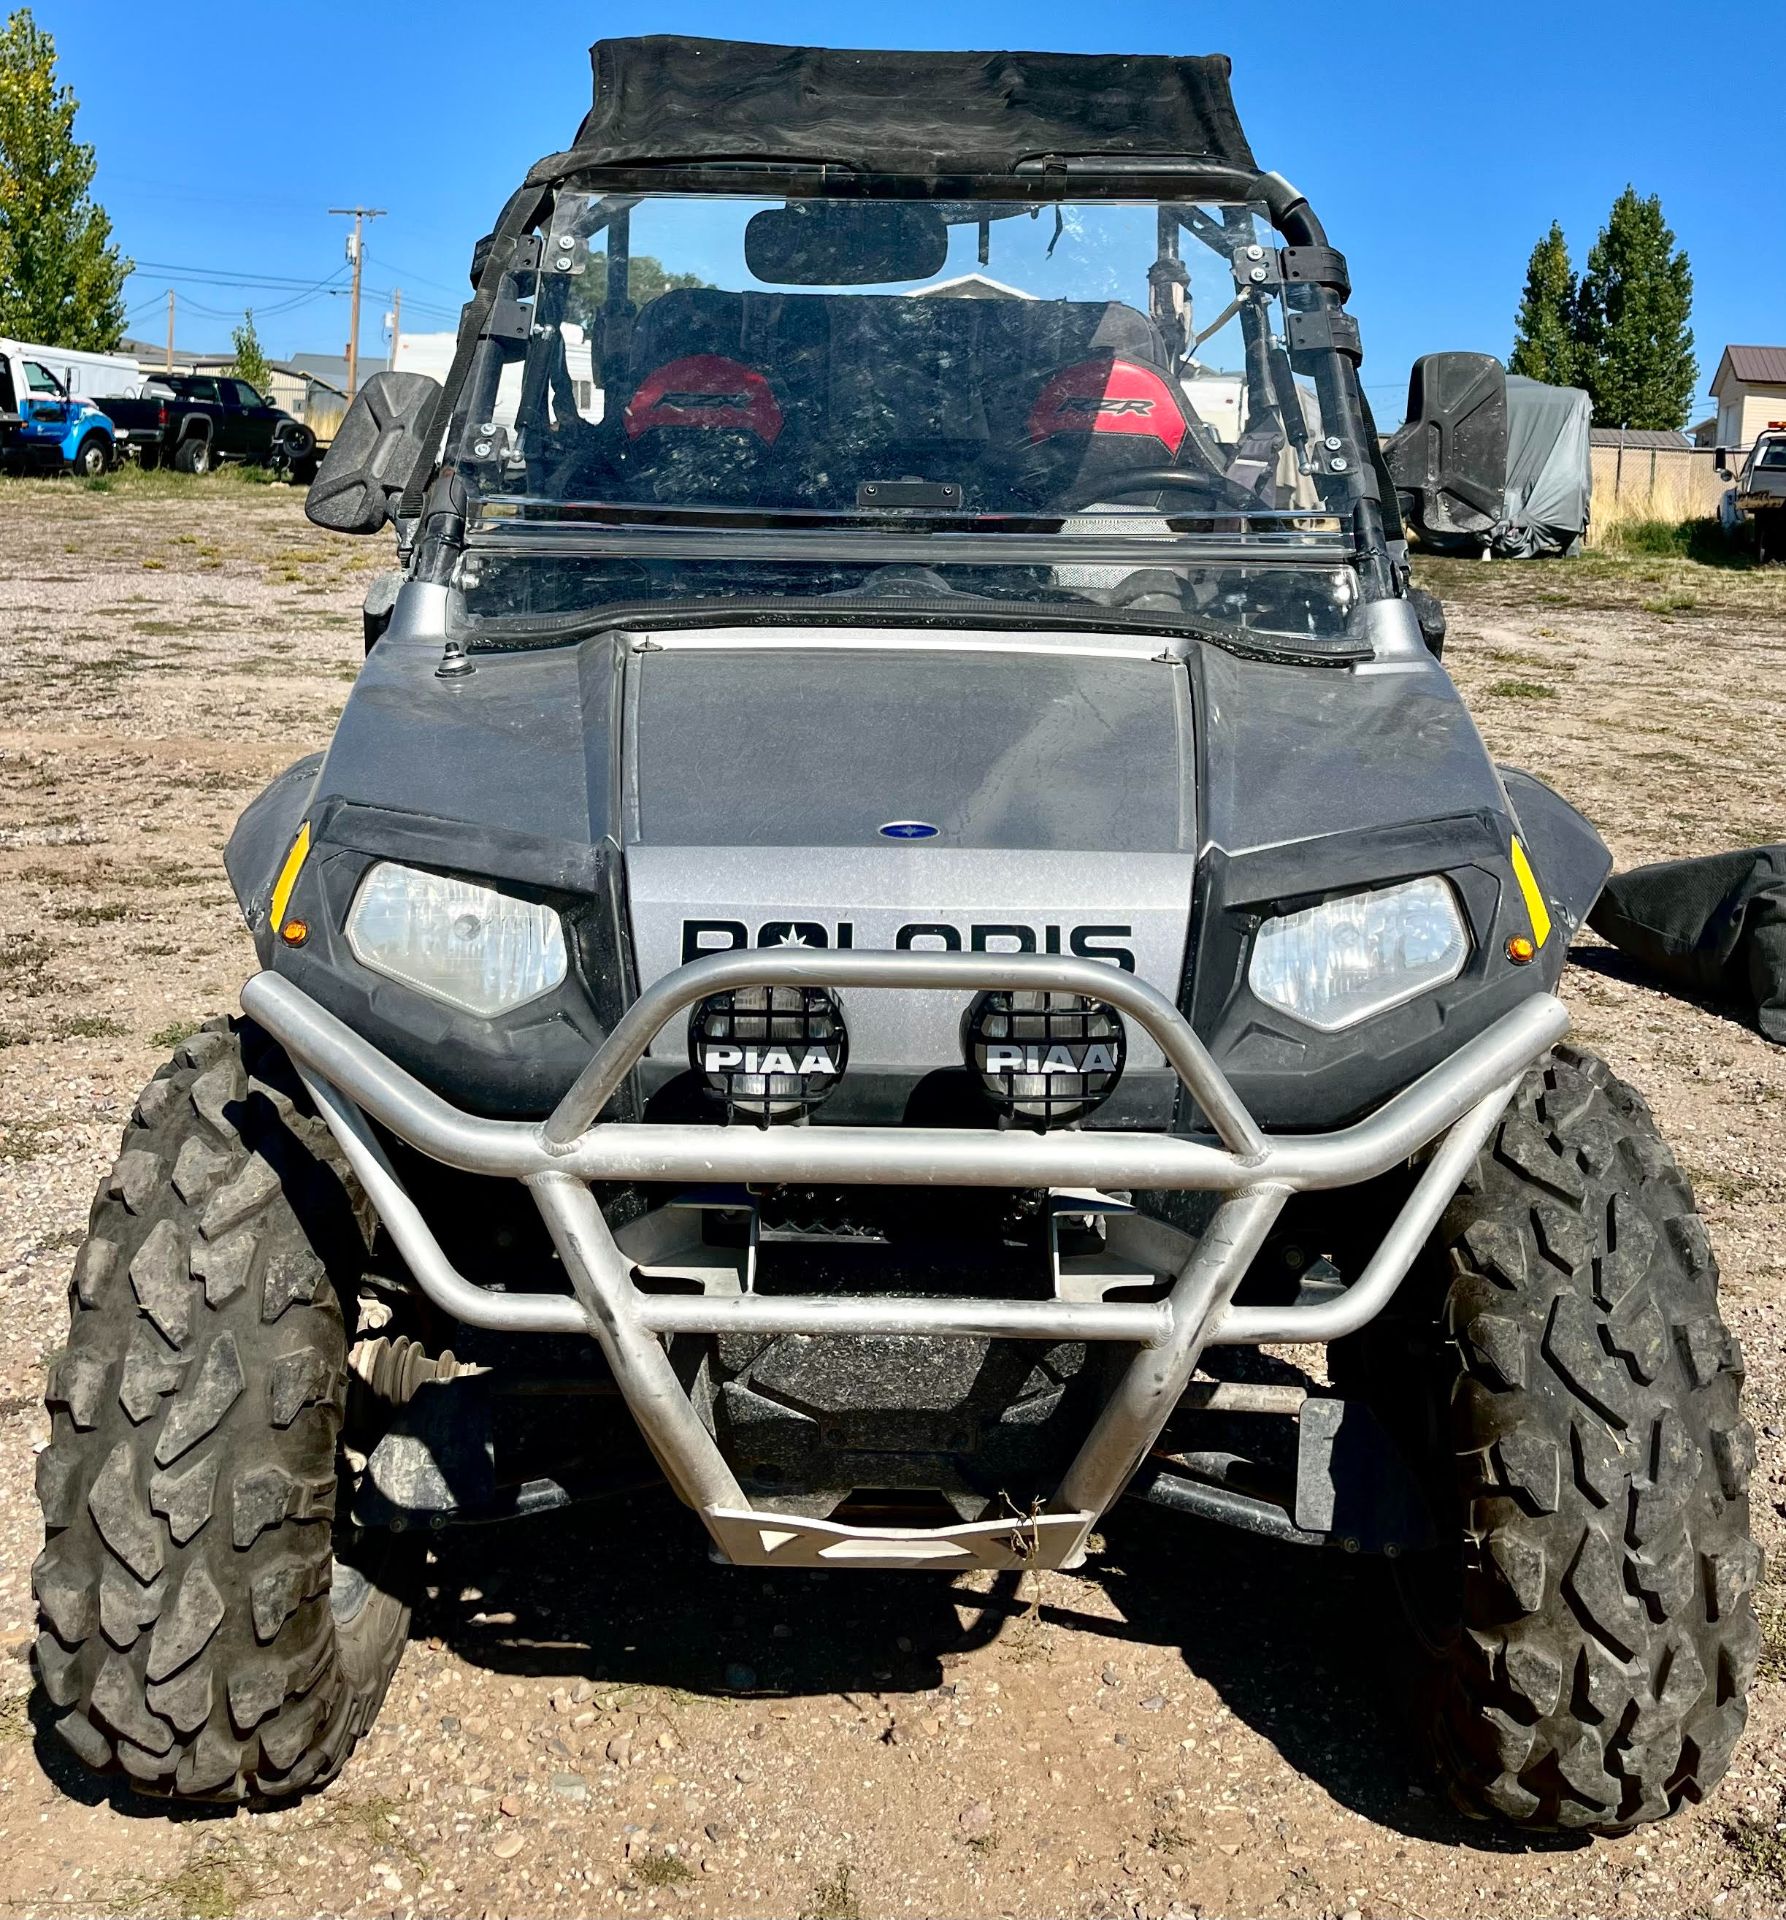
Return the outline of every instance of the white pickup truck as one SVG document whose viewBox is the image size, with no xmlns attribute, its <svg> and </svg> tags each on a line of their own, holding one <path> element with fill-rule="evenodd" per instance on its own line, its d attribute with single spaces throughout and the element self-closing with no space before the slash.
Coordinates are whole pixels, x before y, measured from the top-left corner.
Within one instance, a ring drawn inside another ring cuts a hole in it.
<svg viewBox="0 0 1786 1920">
<path fill-rule="evenodd" d="M 1786 547 L 1786 421 L 1775 421 L 1757 436 L 1739 470 L 1727 464 L 1735 455 L 1722 455 L 1719 467 L 1720 476 L 1733 482 L 1720 501 L 1720 519 L 1727 532 L 1736 533 L 1746 521 L 1753 528 L 1759 557 L 1762 561 Z"/>
</svg>

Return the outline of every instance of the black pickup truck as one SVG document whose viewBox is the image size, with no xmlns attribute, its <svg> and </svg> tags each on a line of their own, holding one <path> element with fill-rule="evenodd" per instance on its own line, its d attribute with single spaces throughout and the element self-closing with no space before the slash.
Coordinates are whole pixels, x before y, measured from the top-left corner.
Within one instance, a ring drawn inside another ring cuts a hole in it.
<svg viewBox="0 0 1786 1920">
<path fill-rule="evenodd" d="M 113 422 L 121 452 L 133 453 L 144 467 L 167 463 L 182 471 L 201 476 L 221 461 L 230 460 L 291 470 L 296 478 L 315 459 L 316 439 L 311 429 L 269 402 L 249 383 L 231 376 L 166 374 L 153 376 L 139 397 L 109 398 L 96 402 Z"/>
</svg>

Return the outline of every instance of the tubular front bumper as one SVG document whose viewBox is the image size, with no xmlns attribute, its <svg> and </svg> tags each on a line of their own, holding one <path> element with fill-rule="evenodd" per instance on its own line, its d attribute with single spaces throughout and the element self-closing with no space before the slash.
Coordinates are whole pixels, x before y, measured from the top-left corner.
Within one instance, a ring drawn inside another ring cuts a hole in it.
<svg viewBox="0 0 1786 1920">
<path fill-rule="evenodd" d="M 1324 1135 L 1264 1135 L 1178 1009 L 1147 984 L 1099 962 L 1052 956 L 782 949 L 714 954 L 684 965 L 640 995 L 546 1122 L 489 1121 L 455 1110 L 285 979 L 262 972 L 244 986 L 243 1008 L 286 1048 L 423 1292 L 463 1322 L 513 1332 L 584 1332 L 600 1342 L 619 1388 L 677 1493 L 700 1512 L 720 1555 L 742 1565 L 964 1566 L 1077 1565 L 1091 1527 L 1122 1491 L 1184 1393 L 1206 1345 L 1327 1342 L 1362 1327 L 1390 1298 L 1526 1071 L 1569 1027 L 1556 998 L 1538 993 L 1357 1125 Z M 1051 989 L 1097 997 L 1148 1032 L 1178 1075 L 1215 1136 L 811 1126 L 782 1128 L 605 1122 L 599 1117 L 665 1024 L 710 994 L 753 984 L 967 993 L 984 988 Z M 967 1336 L 1129 1343 L 1137 1350 L 1050 1501 L 1036 1513 L 926 1530 L 848 1526 L 753 1508 L 671 1366 L 662 1335 L 710 1332 Z M 1165 1297 L 1153 1302 L 655 1293 L 642 1290 L 589 1190 L 592 1181 L 1202 1190 L 1223 1195 L 1202 1235 L 1167 1254 Z M 519 1178 L 532 1190 L 571 1284 L 571 1295 L 492 1292 L 458 1273 L 393 1171 L 367 1116 L 431 1158 L 467 1172 Z M 1231 1299 L 1292 1191 L 1352 1186 L 1388 1171 L 1433 1148 L 1410 1195 L 1363 1272 L 1338 1296 L 1314 1306 L 1234 1307 Z"/>
</svg>

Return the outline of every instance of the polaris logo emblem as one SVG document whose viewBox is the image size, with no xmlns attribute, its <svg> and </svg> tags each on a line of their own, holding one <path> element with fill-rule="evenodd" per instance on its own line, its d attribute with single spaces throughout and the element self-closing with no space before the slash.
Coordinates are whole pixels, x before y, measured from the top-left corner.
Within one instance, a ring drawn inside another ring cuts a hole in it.
<svg viewBox="0 0 1786 1920">
<path fill-rule="evenodd" d="M 1116 1074 L 1120 1065 L 1114 1047 L 1106 1042 L 1097 1041 L 1073 1047 L 1061 1042 L 1020 1044 L 1016 1043 L 987 1043 L 984 1049 L 984 1071 L 991 1075 L 1016 1074 L 1043 1076 L 1054 1074 Z"/>
<path fill-rule="evenodd" d="M 940 830 L 934 824 L 918 821 L 893 821 L 882 825 L 878 830 L 881 836 L 897 840 L 917 840 L 935 838 Z"/>
<path fill-rule="evenodd" d="M 838 1075 L 841 1070 L 836 1057 L 822 1047 L 806 1047 L 797 1064 L 790 1048 L 776 1046 L 758 1047 L 711 1041 L 700 1048 L 700 1067 L 707 1073 L 735 1073 L 745 1075 Z"/>
<path fill-rule="evenodd" d="M 1106 961 L 1127 972 L 1137 971 L 1133 949 L 1126 943 L 1134 932 L 1131 923 L 1033 924 L 1012 921 L 976 922 L 965 928 L 939 920 L 909 922 L 897 928 L 892 945 L 897 950 L 1035 954 L 1061 954 Z M 746 922 L 728 919 L 685 919 L 682 923 L 681 957 L 684 964 L 711 952 L 784 947 L 851 949 L 856 945 L 853 922 L 824 923 L 781 919 L 763 922 L 753 930 Z"/>
</svg>

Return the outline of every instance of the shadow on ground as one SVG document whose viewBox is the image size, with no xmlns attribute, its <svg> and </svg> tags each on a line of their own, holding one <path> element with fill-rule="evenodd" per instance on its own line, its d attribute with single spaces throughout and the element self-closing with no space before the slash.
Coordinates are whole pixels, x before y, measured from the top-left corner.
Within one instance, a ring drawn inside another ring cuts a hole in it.
<svg viewBox="0 0 1786 1920">
<path fill-rule="evenodd" d="M 417 1612 L 415 1632 L 437 1634 L 461 1657 L 501 1673 L 658 1687 L 711 1697 L 796 1698 L 852 1691 L 921 1695 L 944 1682 L 943 1657 L 987 1645 L 1033 1610 L 1015 1575 L 980 1595 L 933 1575 L 724 1569 L 707 1561 L 698 1525 L 666 1495 L 647 1494 L 556 1522 L 555 1530 L 448 1536 L 439 1543 L 435 1594 Z M 1586 1843 L 1526 1838 L 1461 1818 L 1414 1771 L 1414 1747 L 1400 1707 L 1410 1648 L 1385 1567 L 1321 1549 L 1275 1545 L 1128 1503 L 1106 1522 L 1103 1547 L 1082 1570 L 1115 1604 L 1117 1619 L 1044 1600 L 1040 1620 L 1110 1642 L 1173 1648 L 1239 1718 L 1342 1804 L 1408 1837 L 1506 1852 Z M 965 1634 L 956 1608 L 978 1610 Z"/>
</svg>

